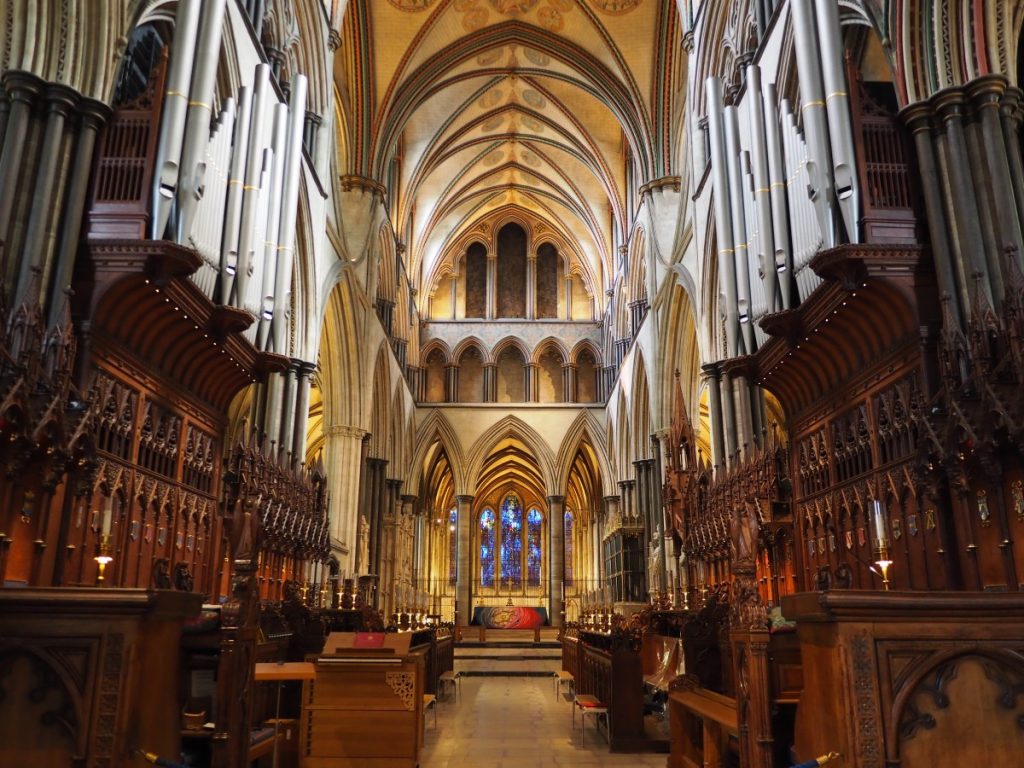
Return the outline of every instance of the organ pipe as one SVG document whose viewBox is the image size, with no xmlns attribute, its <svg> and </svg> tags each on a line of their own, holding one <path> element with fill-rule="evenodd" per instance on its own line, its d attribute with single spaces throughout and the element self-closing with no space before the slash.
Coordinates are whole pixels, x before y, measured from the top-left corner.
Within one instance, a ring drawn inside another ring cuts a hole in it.
<svg viewBox="0 0 1024 768">
<path fill-rule="evenodd" d="M 235 306 L 245 307 L 255 247 L 254 236 L 257 207 L 260 195 L 260 184 L 263 161 L 263 130 L 270 92 L 269 78 L 270 70 L 269 65 L 259 64 L 256 73 L 246 166 L 244 181 L 238 242 L 237 269 L 235 277 Z"/>
<path fill-rule="evenodd" d="M 180 164 L 178 183 L 176 191 L 177 214 L 176 242 L 183 243 L 191 227 L 191 221 L 200 198 L 208 168 L 203 159 L 204 151 L 209 141 L 217 67 L 220 52 L 224 18 L 225 0 L 205 0 L 190 92 Z"/>
<path fill-rule="evenodd" d="M 738 354 L 754 353 L 755 345 L 753 326 L 751 322 L 751 299 L 750 268 L 748 252 L 749 245 L 745 211 L 742 190 L 742 179 L 740 169 L 740 146 L 738 122 L 738 109 L 734 106 L 725 107 L 723 116 L 724 120 L 729 203 L 731 208 L 732 231 L 733 235 L 738 318 L 745 348 L 736 350 Z"/>
<path fill-rule="evenodd" d="M 821 229 L 826 247 L 830 248 L 838 245 L 833 214 L 834 204 L 834 191 L 831 178 L 832 162 L 826 118 L 823 87 L 820 68 L 821 50 L 810 4 L 812 0 L 792 0 L 790 4 L 795 41 L 795 50 L 799 77 L 803 126 L 807 138 L 808 156 L 807 170 L 811 186 L 811 196 L 821 221 Z"/>
<path fill-rule="evenodd" d="M 170 215 L 178 180 L 183 138 L 185 127 L 200 14 L 200 0 L 180 0 L 177 10 L 172 55 L 169 64 L 156 160 L 157 171 L 154 175 L 153 212 L 150 235 L 151 239 L 160 239 L 163 235 Z"/>
<path fill-rule="evenodd" d="M 835 0 L 815 0 L 815 8 L 822 55 L 821 62 L 824 85 L 827 95 L 825 100 L 832 154 L 832 170 L 835 193 L 845 226 L 846 240 L 852 243 L 859 242 L 860 198 L 855 167 L 856 156 L 846 78 L 843 65 L 843 45 L 840 30 L 838 4 Z"/>
<path fill-rule="evenodd" d="M 288 113 L 287 105 L 277 104 L 274 109 L 273 136 L 272 140 L 273 158 L 269 187 L 268 201 L 267 232 L 263 243 L 264 247 L 261 281 L 261 304 L 257 342 L 258 349 L 265 349 L 273 314 L 274 292 L 273 282 L 278 250 L 278 239 L 280 219 L 274 213 L 280 209 L 284 174 L 284 149 L 287 135 Z"/>
<path fill-rule="evenodd" d="M 790 215 L 786 199 L 786 173 L 782 153 L 782 143 L 780 135 L 777 93 L 774 84 L 762 84 L 762 100 L 764 108 L 764 122 L 767 151 L 772 219 L 774 230 L 774 267 L 779 279 L 779 291 L 781 298 L 782 309 L 790 309 L 793 305 L 791 284 L 792 262 L 792 253 L 790 245 Z"/>
<path fill-rule="evenodd" d="M 231 140 L 235 119 L 235 101 L 228 98 L 207 144 L 203 164 L 205 168 L 204 179 L 196 191 L 197 209 L 192 218 L 191 231 L 188 237 L 189 243 L 202 257 L 204 262 L 199 271 L 193 275 L 193 280 L 207 296 L 212 298 L 219 268 L 225 201 L 228 183 L 228 169 L 231 153 Z"/>
<path fill-rule="evenodd" d="M 760 69 L 756 65 L 747 68 L 747 94 L 752 148 L 751 153 L 755 207 L 757 217 L 758 247 L 757 259 L 765 296 L 766 312 L 771 313 L 776 312 L 776 278 L 774 232 L 765 119 L 761 97 L 762 91 Z"/>
<path fill-rule="evenodd" d="M 307 78 L 300 74 L 293 77 L 290 104 L 290 119 L 284 180 L 283 207 L 280 214 L 281 218 L 275 289 L 275 301 L 272 324 L 274 351 L 280 354 L 285 354 L 287 322 L 285 311 L 288 305 L 287 297 L 290 285 L 295 242 L 299 187 L 299 174 L 301 167 L 302 145 L 307 87 Z"/>
<path fill-rule="evenodd" d="M 220 253 L 221 285 L 220 304 L 229 304 L 237 270 L 239 230 L 244 190 L 244 176 L 247 158 L 253 95 L 252 87 L 244 86 L 239 91 L 239 109 L 234 128 L 233 149 L 228 185 Z"/>
<path fill-rule="evenodd" d="M 725 299 L 725 329 L 727 345 L 727 357 L 738 354 L 740 335 L 735 258 L 733 243 L 733 231 L 728 194 L 726 154 L 723 120 L 723 94 L 721 78 L 709 77 L 706 82 L 709 139 L 713 180 L 715 222 L 718 248 L 719 276 L 721 291 Z"/>
</svg>

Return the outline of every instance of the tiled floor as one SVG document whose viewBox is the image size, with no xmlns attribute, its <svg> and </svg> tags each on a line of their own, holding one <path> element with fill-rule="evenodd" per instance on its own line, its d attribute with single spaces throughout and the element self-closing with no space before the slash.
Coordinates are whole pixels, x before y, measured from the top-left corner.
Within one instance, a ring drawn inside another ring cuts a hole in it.
<svg viewBox="0 0 1024 768">
<path fill-rule="evenodd" d="M 600 768 L 617 766 L 643 768 L 664 768 L 667 759 L 665 754 L 610 754 L 603 733 L 594 732 L 591 718 L 587 720 L 586 747 L 580 747 L 580 718 L 576 718 L 576 730 L 572 729 L 571 704 L 563 696 L 556 700 L 552 680 L 547 678 L 515 677 L 464 677 L 462 681 L 462 696 L 457 703 L 453 700 L 439 702 L 436 730 L 430 713 L 426 719 L 425 745 L 421 768 L 544 768 L 564 767 Z"/>
</svg>

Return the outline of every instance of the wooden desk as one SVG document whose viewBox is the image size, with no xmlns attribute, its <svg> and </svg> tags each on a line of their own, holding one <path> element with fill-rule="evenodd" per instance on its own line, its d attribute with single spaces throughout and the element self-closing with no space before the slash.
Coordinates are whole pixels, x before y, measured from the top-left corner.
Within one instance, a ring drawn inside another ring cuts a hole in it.
<svg viewBox="0 0 1024 768">
<path fill-rule="evenodd" d="M 310 680 L 315 679 L 315 664 L 308 662 L 290 662 L 280 663 L 264 662 L 254 664 L 254 678 L 257 682 L 276 681 Z"/>
<path fill-rule="evenodd" d="M 315 660 L 315 679 L 304 682 L 299 765 L 303 768 L 415 768 L 419 763 L 423 741 L 424 653 L 415 651 L 397 652 L 394 647 L 356 648 L 343 637 L 339 640 L 333 636 L 327 647 L 338 649 L 336 653 L 321 656 Z M 403 638 L 389 635 L 388 642 L 398 642 Z"/>
</svg>

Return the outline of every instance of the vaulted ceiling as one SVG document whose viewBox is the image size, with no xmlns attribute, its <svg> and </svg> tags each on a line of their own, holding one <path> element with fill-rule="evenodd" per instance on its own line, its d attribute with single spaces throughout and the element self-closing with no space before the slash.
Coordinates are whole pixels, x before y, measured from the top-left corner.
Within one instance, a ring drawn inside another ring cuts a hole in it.
<svg viewBox="0 0 1024 768">
<path fill-rule="evenodd" d="M 415 282 L 425 281 L 451 244 L 483 217 L 507 210 L 527 220 L 542 221 L 575 245 L 595 279 L 607 283 L 615 248 L 629 228 L 638 188 L 646 182 L 674 172 L 666 149 L 678 105 L 672 103 L 673 94 L 681 94 L 680 33 L 674 4 L 657 0 L 352 0 L 335 71 L 343 111 L 347 171 L 385 184 L 390 217 L 398 239 L 406 244 L 407 269 Z"/>
</svg>

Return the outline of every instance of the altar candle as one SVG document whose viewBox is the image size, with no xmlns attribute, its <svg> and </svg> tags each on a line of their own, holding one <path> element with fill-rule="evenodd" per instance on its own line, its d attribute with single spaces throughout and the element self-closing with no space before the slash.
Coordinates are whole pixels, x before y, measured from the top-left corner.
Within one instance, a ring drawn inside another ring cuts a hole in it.
<svg viewBox="0 0 1024 768">
<path fill-rule="evenodd" d="M 102 536 L 106 537 L 110 535 L 112 520 L 112 511 L 113 495 L 106 498 L 105 508 L 102 514 L 102 527 L 101 525 Z"/>
<path fill-rule="evenodd" d="M 886 523 L 883 505 L 881 501 L 877 499 L 873 501 L 873 512 L 876 540 L 876 546 L 880 548 L 887 547 L 888 541 Z"/>
</svg>

